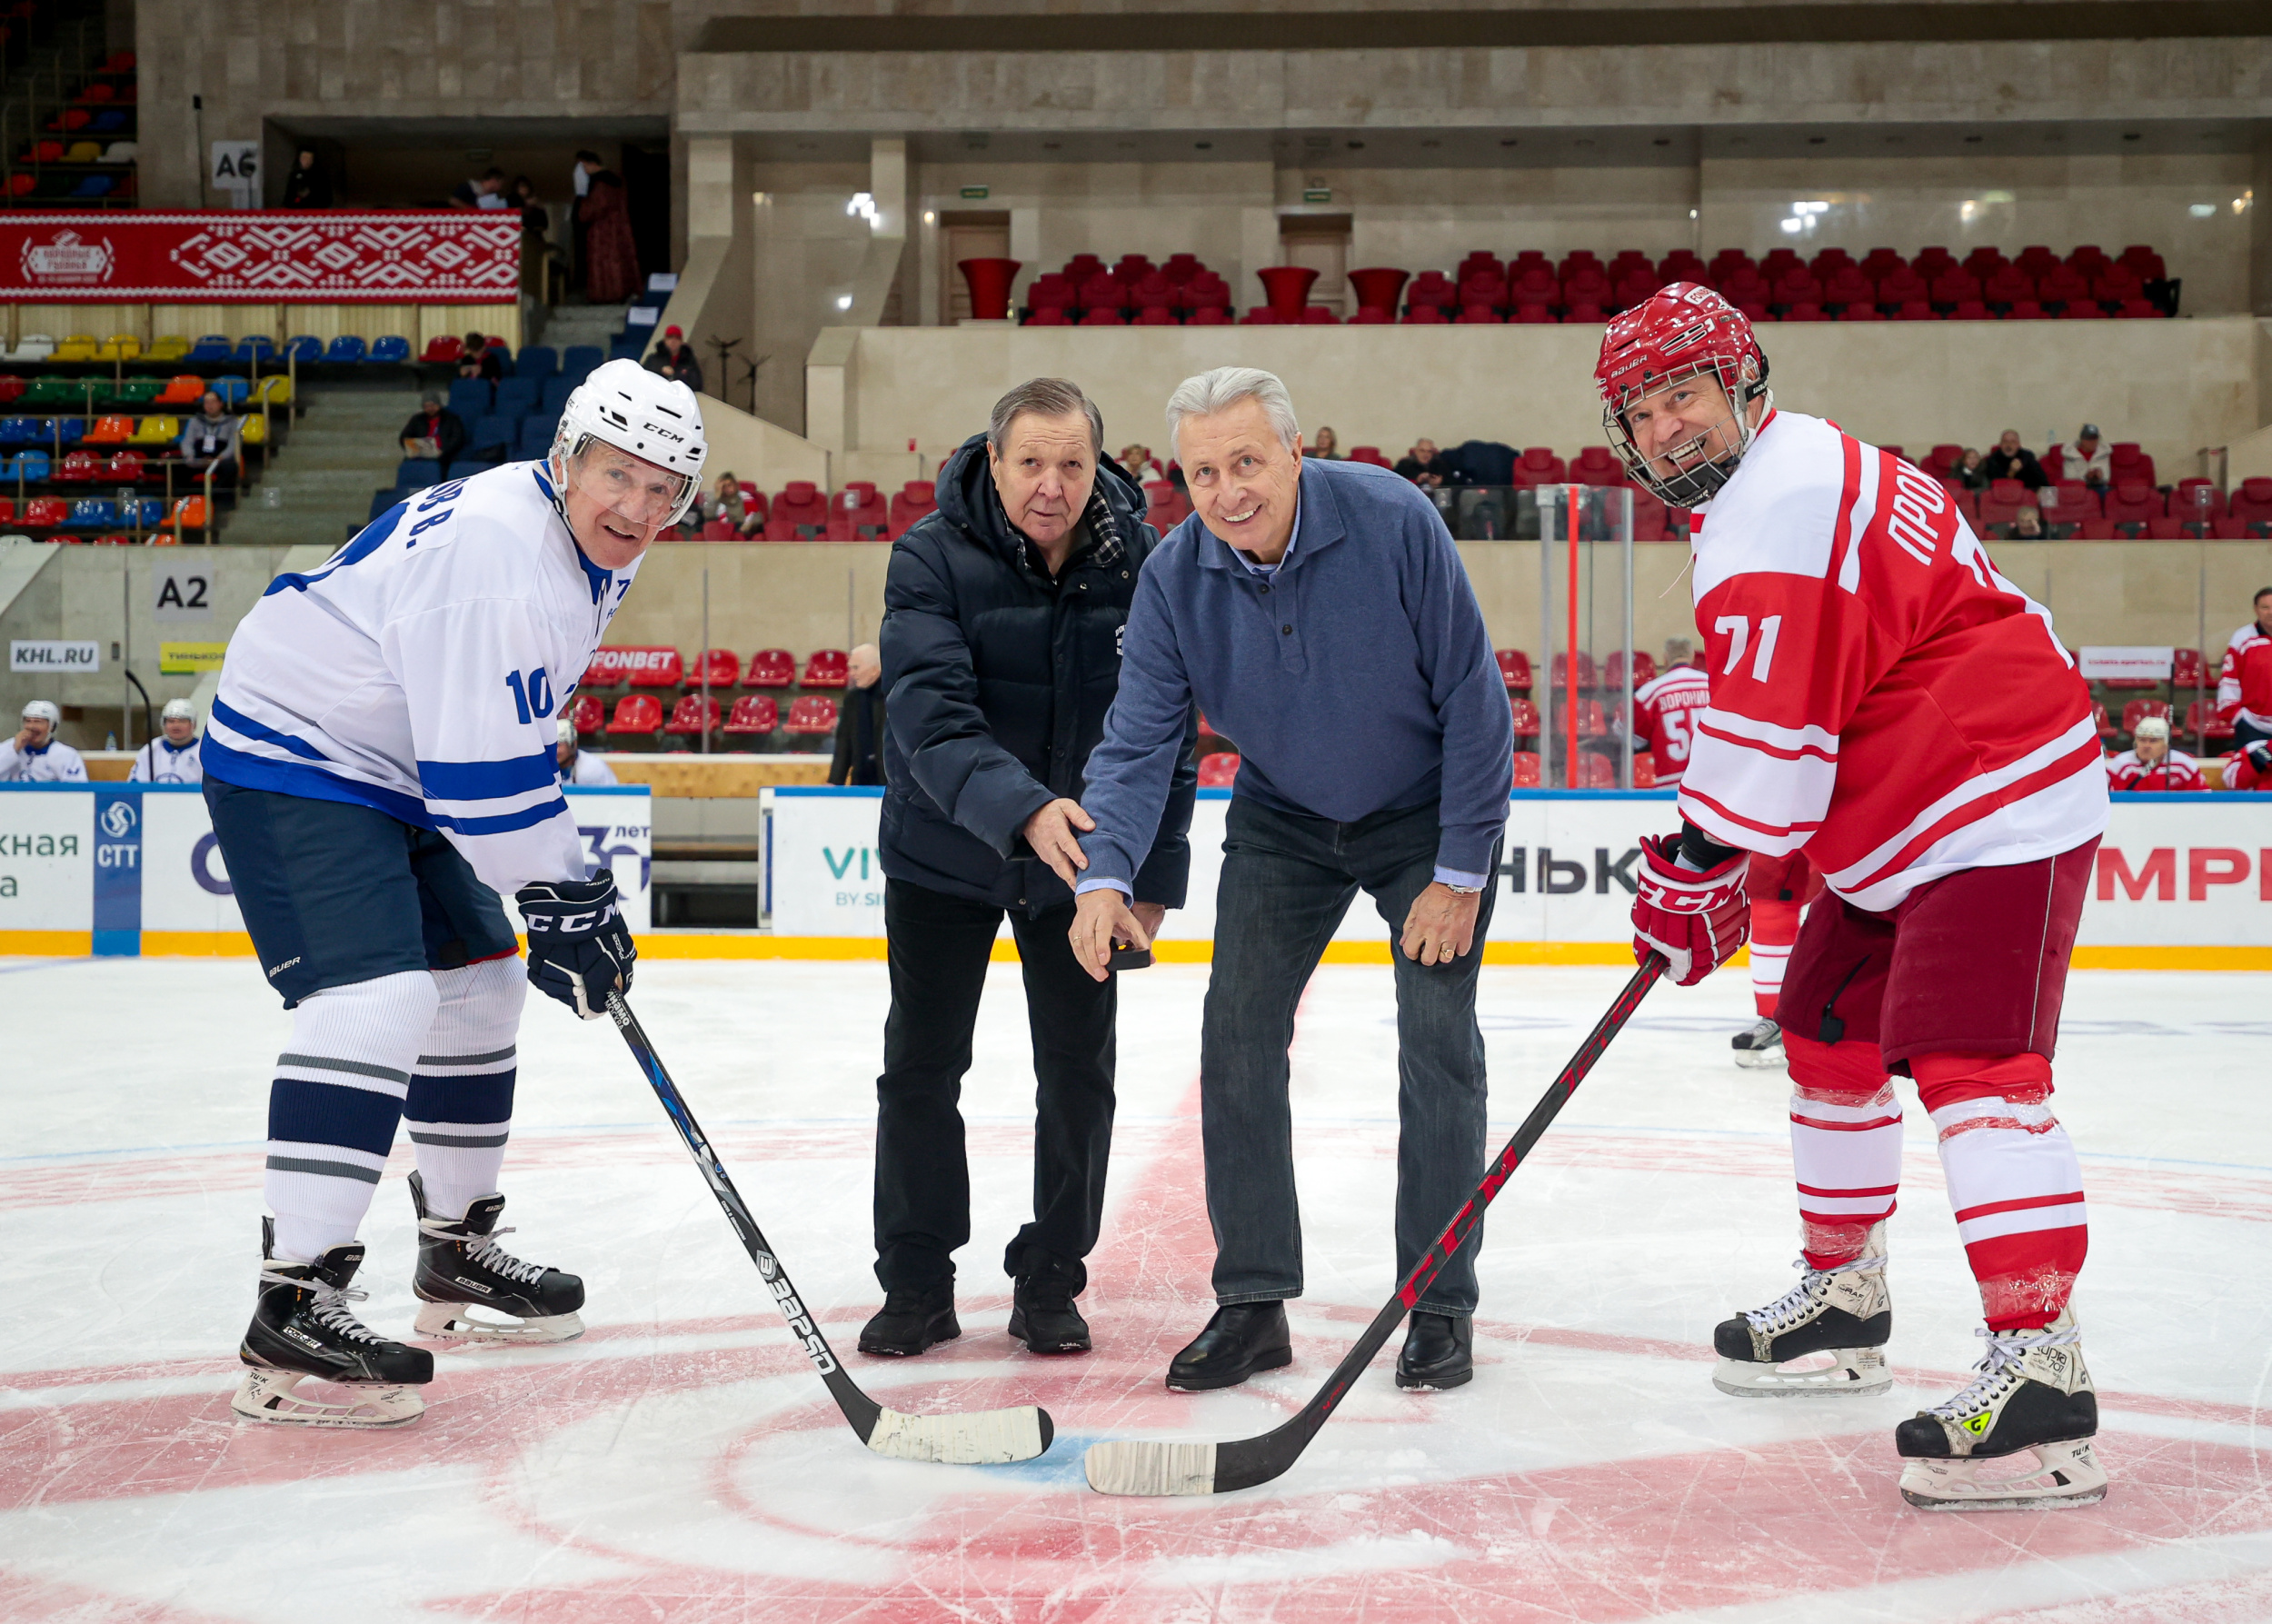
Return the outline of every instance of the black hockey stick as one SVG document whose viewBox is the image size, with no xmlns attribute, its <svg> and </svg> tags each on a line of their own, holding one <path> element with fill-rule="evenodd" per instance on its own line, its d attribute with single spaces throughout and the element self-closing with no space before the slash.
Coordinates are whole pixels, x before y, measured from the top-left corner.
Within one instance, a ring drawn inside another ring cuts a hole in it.
<svg viewBox="0 0 2272 1624">
<path fill-rule="evenodd" d="M 1103 1493 L 1148 1496 L 1221 1493 L 1271 1481 L 1289 1470 L 1460 1245 L 1466 1240 L 1488 1206 L 1666 969 L 1664 957 L 1654 952 L 1626 986 L 1487 1171 L 1483 1180 L 1307 1405 L 1278 1428 L 1259 1437 L 1221 1443 L 1108 1440 L 1087 1450 L 1084 1470 L 1091 1489 Z"/>
<path fill-rule="evenodd" d="M 609 993 L 606 1007 L 770 1290 L 789 1326 L 857 1435 L 874 1452 L 896 1459 L 957 1464 L 997 1464 L 1036 1458 L 1048 1450 L 1055 1433 L 1048 1412 L 1033 1406 L 983 1412 L 934 1416 L 907 1415 L 877 1404 L 845 1373 L 809 1310 L 804 1306 L 620 991 Z"/>
</svg>

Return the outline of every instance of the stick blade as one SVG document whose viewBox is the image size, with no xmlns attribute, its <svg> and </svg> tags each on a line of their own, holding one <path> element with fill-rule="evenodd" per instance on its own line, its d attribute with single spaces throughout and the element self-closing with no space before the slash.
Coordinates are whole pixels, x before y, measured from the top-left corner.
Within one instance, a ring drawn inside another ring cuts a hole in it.
<svg viewBox="0 0 2272 1624">
<path fill-rule="evenodd" d="M 1025 1407 L 962 1414 L 916 1416 L 883 1408 L 866 1442 L 872 1451 L 892 1459 L 944 1464 L 1004 1464 L 1038 1458 L 1050 1448 L 1055 1430 L 1048 1412 L 1035 1406 Z"/>
<path fill-rule="evenodd" d="M 1214 1442 L 1139 1440 L 1105 1440 L 1091 1447 L 1084 1455 L 1084 1470 L 1091 1487 L 1099 1493 L 1126 1496 L 1204 1495 L 1215 1492 L 1217 1446 Z"/>
</svg>

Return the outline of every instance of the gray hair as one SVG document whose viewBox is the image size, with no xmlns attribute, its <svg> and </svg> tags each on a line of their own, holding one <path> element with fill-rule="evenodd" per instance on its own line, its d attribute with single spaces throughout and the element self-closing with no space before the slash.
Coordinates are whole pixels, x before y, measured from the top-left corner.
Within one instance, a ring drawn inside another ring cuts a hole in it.
<svg viewBox="0 0 2272 1624">
<path fill-rule="evenodd" d="M 1289 392 L 1278 376 L 1256 368 L 1227 366 L 1213 369 L 1186 380 L 1174 390 L 1166 405 L 1166 422 L 1172 447 L 1182 422 L 1189 417 L 1216 414 L 1248 398 L 1259 403 L 1281 443 L 1290 451 L 1300 434 L 1299 424 Z"/>
<path fill-rule="evenodd" d="M 1031 413 L 1057 418 L 1081 413 L 1089 423 L 1093 450 L 1101 453 L 1103 432 L 1101 413 L 1074 383 L 1062 379 L 1036 377 L 1012 388 L 996 402 L 991 413 L 988 440 L 997 456 L 1003 454 L 1009 432 L 1019 416 Z"/>
</svg>

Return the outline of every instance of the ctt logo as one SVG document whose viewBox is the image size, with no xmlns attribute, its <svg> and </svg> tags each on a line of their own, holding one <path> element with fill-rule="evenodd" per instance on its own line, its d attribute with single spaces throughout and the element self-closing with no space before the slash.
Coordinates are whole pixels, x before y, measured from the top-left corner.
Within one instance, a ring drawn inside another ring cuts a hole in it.
<svg viewBox="0 0 2272 1624">
<path fill-rule="evenodd" d="M 138 809 L 133 801 L 123 797 L 107 801 L 96 819 L 101 836 L 95 844 L 98 870 L 137 871 L 140 850 Z"/>
<path fill-rule="evenodd" d="M 113 801 L 105 808 L 101 821 L 104 833 L 115 840 L 125 840 L 133 834 L 137 822 L 136 809 L 129 801 Z"/>
</svg>

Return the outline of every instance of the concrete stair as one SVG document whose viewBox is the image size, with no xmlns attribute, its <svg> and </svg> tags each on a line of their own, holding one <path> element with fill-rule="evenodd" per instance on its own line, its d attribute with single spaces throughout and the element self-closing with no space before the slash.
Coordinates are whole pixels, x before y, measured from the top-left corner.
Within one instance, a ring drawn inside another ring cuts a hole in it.
<svg viewBox="0 0 2272 1624">
<path fill-rule="evenodd" d="M 543 344 L 562 352 L 573 345 L 592 344 L 605 353 L 623 322 L 624 307 L 621 305 L 562 304 L 550 307 L 542 329 Z"/>
<path fill-rule="evenodd" d="M 224 524 L 221 540 L 228 543 L 307 544 L 334 548 L 367 521 L 374 490 L 390 486 L 402 454 L 395 435 L 418 405 L 418 391 L 395 383 L 302 384 L 304 410 L 260 484 L 249 491 Z"/>
</svg>

